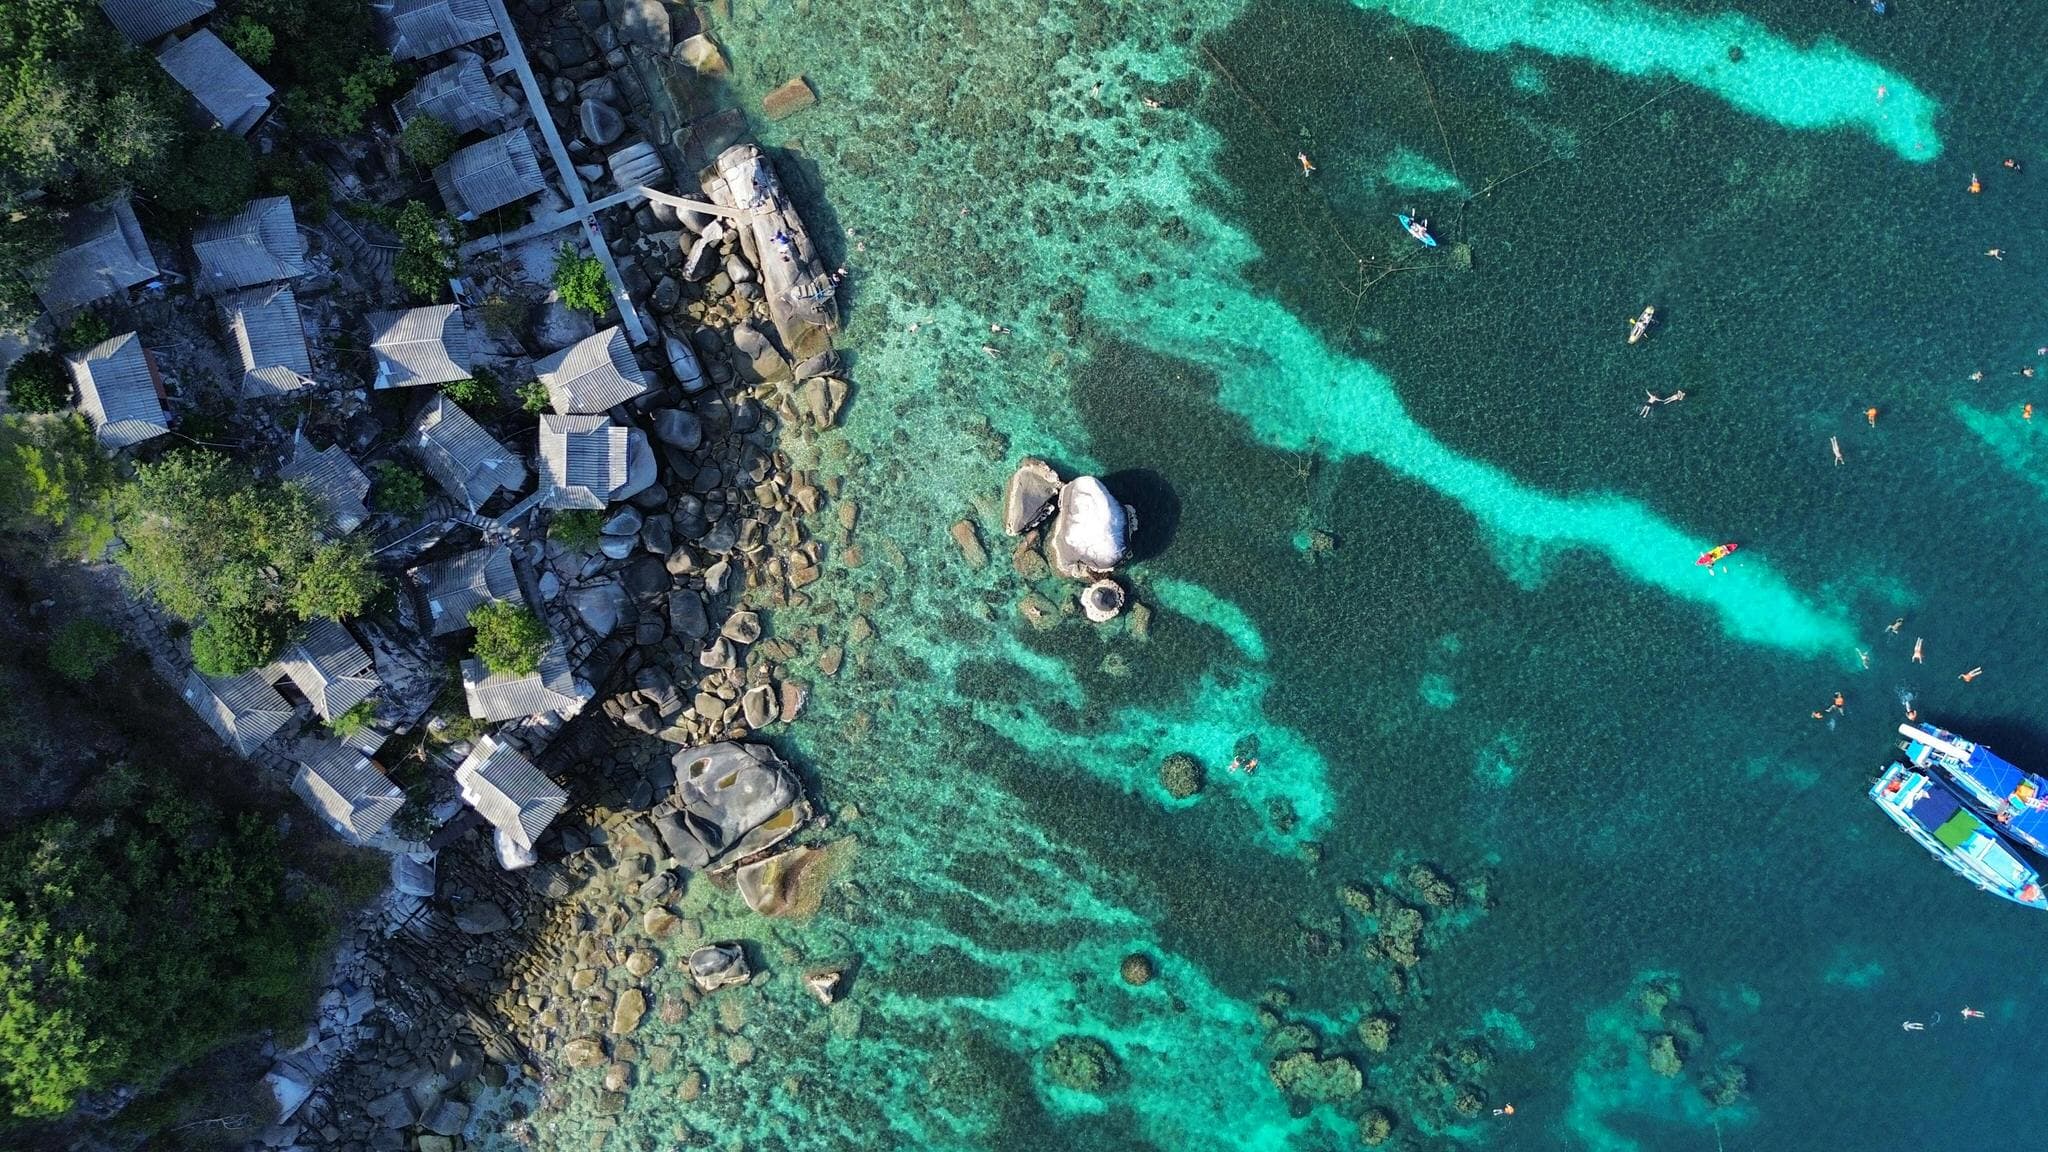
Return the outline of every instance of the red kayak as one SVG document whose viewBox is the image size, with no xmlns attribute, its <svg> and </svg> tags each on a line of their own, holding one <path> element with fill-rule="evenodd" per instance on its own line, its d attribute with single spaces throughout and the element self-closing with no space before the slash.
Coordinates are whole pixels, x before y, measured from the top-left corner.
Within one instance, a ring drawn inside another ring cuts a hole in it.
<svg viewBox="0 0 2048 1152">
<path fill-rule="evenodd" d="M 1696 561 L 1696 565 L 1710 568 L 1738 550 L 1739 544 L 1730 542 L 1721 544 L 1699 556 Z"/>
</svg>

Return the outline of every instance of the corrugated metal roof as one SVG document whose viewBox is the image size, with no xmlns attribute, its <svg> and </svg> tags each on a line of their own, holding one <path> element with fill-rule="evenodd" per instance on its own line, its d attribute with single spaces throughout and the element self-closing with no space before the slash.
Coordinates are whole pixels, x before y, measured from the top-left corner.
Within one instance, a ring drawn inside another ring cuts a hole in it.
<svg viewBox="0 0 2048 1152">
<path fill-rule="evenodd" d="M 389 8 L 387 42 L 391 45 L 393 57 L 402 61 L 431 56 L 498 32 L 491 10 L 485 0 L 395 0 Z"/>
<path fill-rule="evenodd" d="M 170 40 L 158 54 L 158 61 L 180 85 L 188 90 L 213 120 L 230 132 L 246 135 L 269 110 L 273 88 L 209 29 L 201 28 L 182 41 Z"/>
<path fill-rule="evenodd" d="M 371 487 L 370 479 L 337 444 L 316 452 L 306 440 L 299 439 L 293 457 L 280 469 L 279 479 L 300 484 L 326 511 L 337 531 L 343 534 L 351 532 L 369 517 L 365 499 Z"/>
<path fill-rule="evenodd" d="M 278 286 L 226 297 L 221 301 L 244 368 L 243 393 L 252 397 L 286 395 L 312 384 L 312 367 L 295 295 L 289 288 Z"/>
<path fill-rule="evenodd" d="M 551 822 L 568 806 L 566 790 L 544 774 L 516 749 L 491 736 L 482 737 L 454 774 L 464 800 L 521 848 L 529 852 Z"/>
<path fill-rule="evenodd" d="M 522 460 L 484 430 L 452 400 L 439 395 L 423 409 L 408 440 L 426 468 L 450 495 L 461 501 L 474 513 L 501 487 L 517 491 L 527 483 L 527 469 Z"/>
<path fill-rule="evenodd" d="M 337 741 L 322 741 L 300 758 L 301 766 L 293 781 L 293 790 L 337 830 L 363 840 L 379 835 L 405 803 L 405 795 L 372 760 L 359 751 Z"/>
<path fill-rule="evenodd" d="M 435 169 L 434 177 L 448 211 L 459 219 L 468 220 L 539 192 L 546 187 L 534 149 L 523 128 L 516 128 L 458 150 L 447 162 Z"/>
<path fill-rule="evenodd" d="M 625 484 L 628 475 L 629 429 L 612 424 L 608 416 L 541 414 L 539 429 L 539 452 L 543 488 L 548 491 L 547 505 L 558 508 L 603 508 L 613 493 Z"/>
<path fill-rule="evenodd" d="M 615 325 L 535 362 L 535 373 L 548 390 L 551 406 L 560 414 L 600 413 L 652 390 L 638 363 L 621 329 Z"/>
<path fill-rule="evenodd" d="M 88 417 L 100 442 L 114 448 L 129 446 L 169 432 L 168 419 L 162 404 L 157 373 L 135 332 L 113 338 L 68 359 L 71 372 L 80 394 L 79 407 Z"/>
<path fill-rule="evenodd" d="M 472 347 L 461 307 L 451 304 L 369 314 L 367 318 L 377 369 L 374 387 L 383 388 L 438 384 L 470 378 Z"/>
<path fill-rule="evenodd" d="M 195 670 L 189 672 L 181 693 L 186 700 L 221 738 L 243 756 L 250 756 L 277 733 L 291 718 L 293 709 L 267 677 L 265 670 L 258 669 L 230 678 L 217 679 L 204 676 Z"/>
<path fill-rule="evenodd" d="M 306 243 L 297 228 L 290 198 L 280 196 L 255 199 L 233 218 L 199 227 L 194 231 L 192 245 L 198 269 L 194 286 L 203 294 L 216 294 L 297 277 L 306 271 Z"/>
<path fill-rule="evenodd" d="M 575 678 L 569 667 L 566 653 L 558 637 L 551 642 L 536 671 L 529 675 L 491 674 L 476 658 L 465 659 L 461 666 L 466 701 L 472 717 L 494 722 L 515 719 L 550 711 L 565 710 L 573 714 L 588 698 L 589 692 Z"/>
<path fill-rule="evenodd" d="M 489 80 L 482 59 L 476 53 L 464 51 L 455 54 L 455 62 L 430 72 L 394 104 L 394 111 L 401 124 L 417 116 L 428 115 L 452 128 L 459 136 L 493 127 L 518 110 L 518 103 Z"/>
<path fill-rule="evenodd" d="M 409 574 L 430 621 L 432 635 L 438 636 L 467 629 L 469 614 L 482 605 L 495 601 L 521 601 L 522 596 L 508 547 L 494 546 L 469 552 L 442 562 L 413 569 Z"/>
<path fill-rule="evenodd" d="M 62 312 L 91 303 L 160 275 L 129 200 L 123 197 L 104 204 L 74 211 L 62 227 L 66 248 L 38 266 L 33 276 L 38 296 L 50 312 Z"/>
<path fill-rule="evenodd" d="M 214 0 L 100 0 L 99 5 L 109 20 L 128 40 L 137 45 L 147 45 L 176 28 L 199 18 L 214 10 Z"/>
<path fill-rule="evenodd" d="M 342 715 L 376 691 L 381 684 L 374 672 L 372 658 L 342 624 L 333 620 L 319 619 L 307 622 L 270 668 L 271 677 L 287 676 L 310 701 L 314 712 L 324 721 Z"/>
</svg>

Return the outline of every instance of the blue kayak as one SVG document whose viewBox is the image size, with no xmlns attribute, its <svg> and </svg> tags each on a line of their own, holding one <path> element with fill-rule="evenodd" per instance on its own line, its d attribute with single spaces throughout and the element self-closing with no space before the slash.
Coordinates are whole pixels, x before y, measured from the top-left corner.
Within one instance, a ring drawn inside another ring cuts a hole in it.
<svg viewBox="0 0 2048 1152">
<path fill-rule="evenodd" d="M 1425 246 L 1430 247 L 1436 247 L 1438 243 L 1429 230 L 1426 222 L 1420 221 L 1406 214 L 1396 213 L 1397 219 L 1405 231 L 1412 237 Z"/>
</svg>

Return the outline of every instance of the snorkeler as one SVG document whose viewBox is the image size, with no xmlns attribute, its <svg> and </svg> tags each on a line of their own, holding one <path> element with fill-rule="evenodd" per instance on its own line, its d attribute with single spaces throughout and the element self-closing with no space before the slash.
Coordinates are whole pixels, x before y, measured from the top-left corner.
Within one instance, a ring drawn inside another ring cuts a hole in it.
<svg viewBox="0 0 2048 1152">
<path fill-rule="evenodd" d="M 2005 250 L 2001 248 L 1994 247 L 1986 250 L 1985 255 L 1989 257 L 2002 262 Z"/>
<path fill-rule="evenodd" d="M 1832 711 L 1840 711 L 1845 710 L 1845 702 L 1843 694 L 1838 691 L 1833 694 L 1833 702 L 1830 709 Z"/>
<path fill-rule="evenodd" d="M 1986 1013 L 1975 1009 L 1966 1007 L 1961 1010 L 1961 1015 L 1965 1018 L 1980 1019 L 1985 1018 Z"/>
<path fill-rule="evenodd" d="M 1835 465 L 1839 467 L 1844 463 L 1844 456 L 1839 444 L 1838 437 L 1830 436 L 1830 445 L 1834 460 Z"/>
<path fill-rule="evenodd" d="M 1915 663 L 1924 663 L 1923 638 L 1916 637 L 1911 659 Z"/>
<path fill-rule="evenodd" d="M 1253 757 L 1246 761 L 1243 771 L 1248 775 L 1253 774 L 1258 766 L 1259 762 L 1257 758 Z"/>
<path fill-rule="evenodd" d="M 1968 377 L 1972 382 L 1981 382 L 1984 378 L 1984 374 L 1981 370 L 1977 370 Z"/>
<path fill-rule="evenodd" d="M 1976 173 L 1973 172 L 1968 188 L 1968 192 L 1973 195 L 1980 194 L 1982 190 L 1982 184 Z"/>
<path fill-rule="evenodd" d="M 1959 679 L 1966 683 L 1972 682 L 1982 674 L 1983 670 L 1981 665 L 1959 675 Z"/>
<path fill-rule="evenodd" d="M 1865 413 L 1869 426 L 1874 428 L 1877 423 L 1879 409 L 1875 407 L 1870 407 L 1866 409 Z"/>
<path fill-rule="evenodd" d="M 1313 173 L 1316 169 L 1305 152 L 1297 152 L 1297 159 L 1300 166 L 1302 175 L 1306 177 Z"/>
<path fill-rule="evenodd" d="M 1907 1021 L 1902 1023 L 1902 1029 L 1906 1031 L 1921 1031 L 1925 1029 L 1925 1025 L 1919 1022 Z"/>
<path fill-rule="evenodd" d="M 2002 166 L 2014 172 L 2018 172 L 2023 170 L 2019 161 L 2015 158 L 2008 157 L 2002 160 Z"/>
<path fill-rule="evenodd" d="M 2027 420 L 2031 420 L 2034 406 L 2030 402 L 2023 405 L 2022 414 L 2023 419 Z"/>
<path fill-rule="evenodd" d="M 1888 634 L 1899 634 L 1899 633 L 1906 618 L 1898 618 L 1885 629 Z"/>
<path fill-rule="evenodd" d="M 1856 654 L 1864 671 L 1869 669 L 1870 654 L 1867 650 L 1857 649 Z"/>
</svg>

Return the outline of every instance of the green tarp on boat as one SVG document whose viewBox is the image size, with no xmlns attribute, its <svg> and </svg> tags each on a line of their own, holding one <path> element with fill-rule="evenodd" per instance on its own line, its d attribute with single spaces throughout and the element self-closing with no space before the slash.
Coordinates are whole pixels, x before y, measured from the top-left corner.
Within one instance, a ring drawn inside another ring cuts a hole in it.
<svg viewBox="0 0 2048 1152">
<path fill-rule="evenodd" d="M 1983 827 L 1977 818 L 1966 812 L 1959 811 L 1935 831 L 1935 836 L 1938 841 L 1951 848 L 1959 848 Z"/>
</svg>

